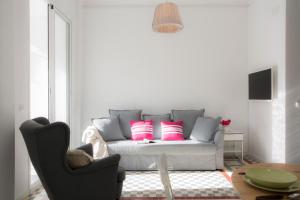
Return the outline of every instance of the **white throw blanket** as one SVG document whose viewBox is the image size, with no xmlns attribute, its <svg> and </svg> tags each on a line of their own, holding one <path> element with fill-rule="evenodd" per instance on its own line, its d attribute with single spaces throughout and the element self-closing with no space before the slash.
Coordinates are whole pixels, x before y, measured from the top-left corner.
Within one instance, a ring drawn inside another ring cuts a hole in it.
<svg viewBox="0 0 300 200">
<path fill-rule="evenodd" d="M 108 156 L 107 144 L 106 143 L 103 139 L 99 132 L 97 128 L 93 126 L 88 126 L 83 133 L 82 138 L 82 142 L 86 144 L 91 143 L 93 147 L 93 155 L 94 159 L 100 159 Z"/>
</svg>

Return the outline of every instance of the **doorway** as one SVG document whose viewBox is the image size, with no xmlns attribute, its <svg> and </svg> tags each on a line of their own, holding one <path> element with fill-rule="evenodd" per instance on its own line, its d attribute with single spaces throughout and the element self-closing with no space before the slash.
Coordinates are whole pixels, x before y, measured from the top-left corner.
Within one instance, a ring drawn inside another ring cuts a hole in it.
<svg viewBox="0 0 300 200">
<path fill-rule="evenodd" d="M 49 118 L 50 122 L 61 121 L 70 124 L 70 87 L 71 53 L 70 49 L 71 33 L 71 23 L 69 19 L 62 14 L 53 4 L 49 4 L 47 0 L 30 0 L 30 118 L 43 117 Z M 29 175 L 30 185 L 32 188 L 37 184 L 39 179 L 30 161 Z"/>
<path fill-rule="evenodd" d="M 54 5 L 50 4 L 49 7 L 49 77 L 53 77 L 49 79 L 49 117 L 50 121 L 61 121 L 70 124 L 70 68 L 71 40 L 71 22 L 62 12 L 57 9 Z"/>
</svg>

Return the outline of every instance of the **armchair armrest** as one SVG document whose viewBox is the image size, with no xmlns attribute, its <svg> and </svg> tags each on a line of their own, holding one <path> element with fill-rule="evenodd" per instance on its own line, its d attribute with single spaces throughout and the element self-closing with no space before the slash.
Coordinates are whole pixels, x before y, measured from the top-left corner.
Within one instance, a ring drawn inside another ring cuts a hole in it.
<svg viewBox="0 0 300 200">
<path fill-rule="evenodd" d="M 115 166 L 117 170 L 117 168 L 120 160 L 120 156 L 119 154 L 115 154 L 113 155 L 102 159 L 96 160 L 91 164 L 89 165 L 76 170 L 72 171 L 73 174 L 86 174 L 95 173 L 99 171 L 101 171 L 101 169 L 107 168 Z"/>
<path fill-rule="evenodd" d="M 223 149 L 224 145 L 224 131 L 223 129 L 219 129 L 216 133 L 214 138 L 214 142 L 217 146 L 218 149 L 221 149 L 219 148 Z"/>
<path fill-rule="evenodd" d="M 79 147 L 77 149 L 83 150 L 84 151 L 88 154 L 93 157 L 93 148 L 92 144 L 88 143 L 90 144 L 86 144 Z"/>
</svg>

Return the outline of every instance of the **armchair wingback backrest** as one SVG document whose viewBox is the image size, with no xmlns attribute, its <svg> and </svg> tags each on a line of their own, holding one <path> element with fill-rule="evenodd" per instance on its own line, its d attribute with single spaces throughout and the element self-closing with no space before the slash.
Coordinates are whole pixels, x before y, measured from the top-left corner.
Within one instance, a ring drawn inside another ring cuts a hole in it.
<svg viewBox="0 0 300 200">
<path fill-rule="evenodd" d="M 60 186 L 57 185 L 63 184 L 63 177 L 67 175 L 68 165 L 66 164 L 66 160 L 65 156 L 69 145 L 70 131 L 68 125 L 62 122 L 57 122 L 50 124 L 46 118 L 38 118 L 26 121 L 21 125 L 20 130 L 22 134 L 26 144 L 30 158 L 35 169 L 40 178 L 41 181 L 48 194 L 52 194 L 51 190 Z M 54 200 L 54 196 L 49 198 Z"/>
</svg>

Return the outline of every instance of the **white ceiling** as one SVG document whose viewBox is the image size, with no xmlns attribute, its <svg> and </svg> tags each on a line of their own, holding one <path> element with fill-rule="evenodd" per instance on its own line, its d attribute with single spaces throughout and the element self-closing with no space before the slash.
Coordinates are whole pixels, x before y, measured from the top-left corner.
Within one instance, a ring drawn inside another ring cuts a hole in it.
<svg viewBox="0 0 300 200">
<path fill-rule="evenodd" d="M 166 1 L 167 0 L 81 0 L 82 5 L 85 6 L 153 6 Z M 173 2 L 179 4 L 177 5 L 190 6 L 200 5 L 206 6 L 204 5 L 219 6 L 248 6 L 250 2 L 250 0 L 171 0 L 168 2 Z"/>
</svg>

